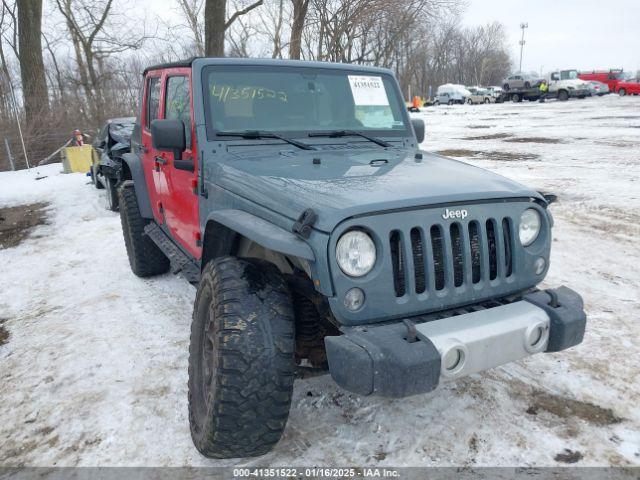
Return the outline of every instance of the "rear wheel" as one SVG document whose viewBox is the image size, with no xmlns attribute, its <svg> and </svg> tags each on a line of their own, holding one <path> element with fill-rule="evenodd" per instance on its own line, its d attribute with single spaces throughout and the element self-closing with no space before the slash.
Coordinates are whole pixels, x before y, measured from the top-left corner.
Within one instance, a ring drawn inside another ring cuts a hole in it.
<svg viewBox="0 0 640 480">
<path fill-rule="evenodd" d="M 560 90 L 558 93 L 558 99 L 561 101 L 566 101 L 569 99 L 569 95 L 567 91 L 565 90 Z"/>
<path fill-rule="evenodd" d="M 467 99 L 467 104 L 471 105 L 473 102 L 471 98 Z"/>
<path fill-rule="evenodd" d="M 189 354 L 189 418 L 191 434 L 195 447 L 207 458 L 251 457 L 266 454 L 279 441 L 287 422 L 292 394 L 295 370 L 294 349 L 294 317 L 290 292 L 281 274 L 274 265 L 261 260 L 220 257 L 210 262 L 204 269 L 195 299 Z"/>
<path fill-rule="evenodd" d="M 519 93 L 513 93 L 511 97 L 512 102 L 517 103 L 521 102 L 522 100 L 521 95 L 517 94 Z"/>
<path fill-rule="evenodd" d="M 453 101 L 452 99 L 448 101 L 448 105 L 453 105 L 454 103 L 454 99 Z"/>
<path fill-rule="evenodd" d="M 528 81 L 524 83 L 524 88 L 526 89 L 530 89 L 531 87 L 530 81 L 529 83 Z"/>
<path fill-rule="evenodd" d="M 509 91 L 510 87 L 509 88 L 509 84 L 505 83 L 503 86 L 503 90 L 505 91 Z"/>
<path fill-rule="evenodd" d="M 164 273 L 169 270 L 170 263 L 168 259 L 153 241 L 144 233 L 144 227 L 152 221 L 142 217 L 138 206 L 133 181 L 125 181 L 118 190 L 121 220 L 126 249 L 132 271 L 136 275 L 140 277 L 146 277 Z"/>
<path fill-rule="evenodd" d="M 625 88 L 621 88 L 618 93 L 619 93 L 620 96 L 625 96 L 627 93 Z"/>
<path fill-rule="evenodd" d="M 489 98 L 485 98 L 484 101 L 485 104 L 489 104 L 490 103 L 490 99 Z"/>
</svg>

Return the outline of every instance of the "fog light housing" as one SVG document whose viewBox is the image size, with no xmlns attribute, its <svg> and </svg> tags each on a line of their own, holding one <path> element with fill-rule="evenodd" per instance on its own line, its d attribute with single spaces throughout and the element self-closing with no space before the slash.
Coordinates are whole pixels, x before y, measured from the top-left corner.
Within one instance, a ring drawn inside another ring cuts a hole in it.
<svg viewBox="0 0 640 480">
<path fill-rule="evenodd" d="M 360 309 L 364 303 L 365 299 L 364 292 L 359 288 L 352 288 L 346 292 L 344 299 L 344 307 L 353 312 L 354 312 Z"/>
<path fill-rule="evenodd" d="M 540 258 L 536 259 L 533 266 L 534 266 L 534 271 L 536 275 L 539 275 L 543 273 L 545 269 L 546 265 L 544 258 L 540 257 Z"/>
<path fill-rule="evenodd" d="M 442 359 L 443 366 L 449 373 L 456 370 L 464 364 L 465 356 L 463 349 L 453 347 L 447 352 Z"/>
</svg>

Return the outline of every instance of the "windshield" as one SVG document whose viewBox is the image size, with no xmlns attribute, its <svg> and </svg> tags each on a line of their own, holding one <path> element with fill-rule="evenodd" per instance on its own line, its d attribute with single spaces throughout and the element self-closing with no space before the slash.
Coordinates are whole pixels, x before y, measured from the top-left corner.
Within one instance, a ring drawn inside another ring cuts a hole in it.
<svg viewBox="0 0 640 480">
<path fill-rule="evenodd" d="M 569 79 L 578 79 L 578 72 L 575 70 L 569 70 L 567 71 L 562 71 L 561 74 L 561 78 L 562 80 Z"/>
<path fill-rule="evenodd" d="M 377 135 L 408 135 L 403 105 L 398 95 L 393 78 L 389 75 L 364 72 L 308 68 L 244 66 L 240 67 L 212 67 L 204 68 L 203 81 L 207 134 L 210 139 L 221 131 L 271 131 L 293 136 L 338 129 L 372 132 Z"/>
</svg>

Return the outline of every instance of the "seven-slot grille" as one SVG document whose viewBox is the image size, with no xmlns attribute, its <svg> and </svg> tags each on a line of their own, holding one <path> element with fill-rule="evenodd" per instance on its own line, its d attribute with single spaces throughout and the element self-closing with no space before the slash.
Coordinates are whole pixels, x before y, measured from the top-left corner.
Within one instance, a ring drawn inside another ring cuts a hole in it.
<svg viewBox="0 0 640 480">
<path fill-rule="evenodd" d="M 515 243 L 513 223 L 510 217 L 462 222 L 442 223 L 426 226 L 416 226 L 407 231 L 393 230 L 389 238 L 393 272 L 393 281 L 396 297 L 402 297 L 408 294 L 442 291 L 446 288 L 478 284 L 485 281 L 498 281 L 513 275 L 513 250 Z"/>
</svg>

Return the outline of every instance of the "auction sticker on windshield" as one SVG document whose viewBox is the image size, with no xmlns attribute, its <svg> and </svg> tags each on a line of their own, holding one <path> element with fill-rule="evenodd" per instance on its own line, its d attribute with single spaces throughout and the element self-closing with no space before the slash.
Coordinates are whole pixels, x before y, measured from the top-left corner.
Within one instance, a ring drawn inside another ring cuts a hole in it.
<svg viewBox="0 0 640 480">
<path fill-rule="evenodd" d="M 349 75 L 348 77 L 355 105 L 360 106 L 388 106 L 389 102 L 385 88 L 381 77 L 371 76 Z"/>
</svg>

